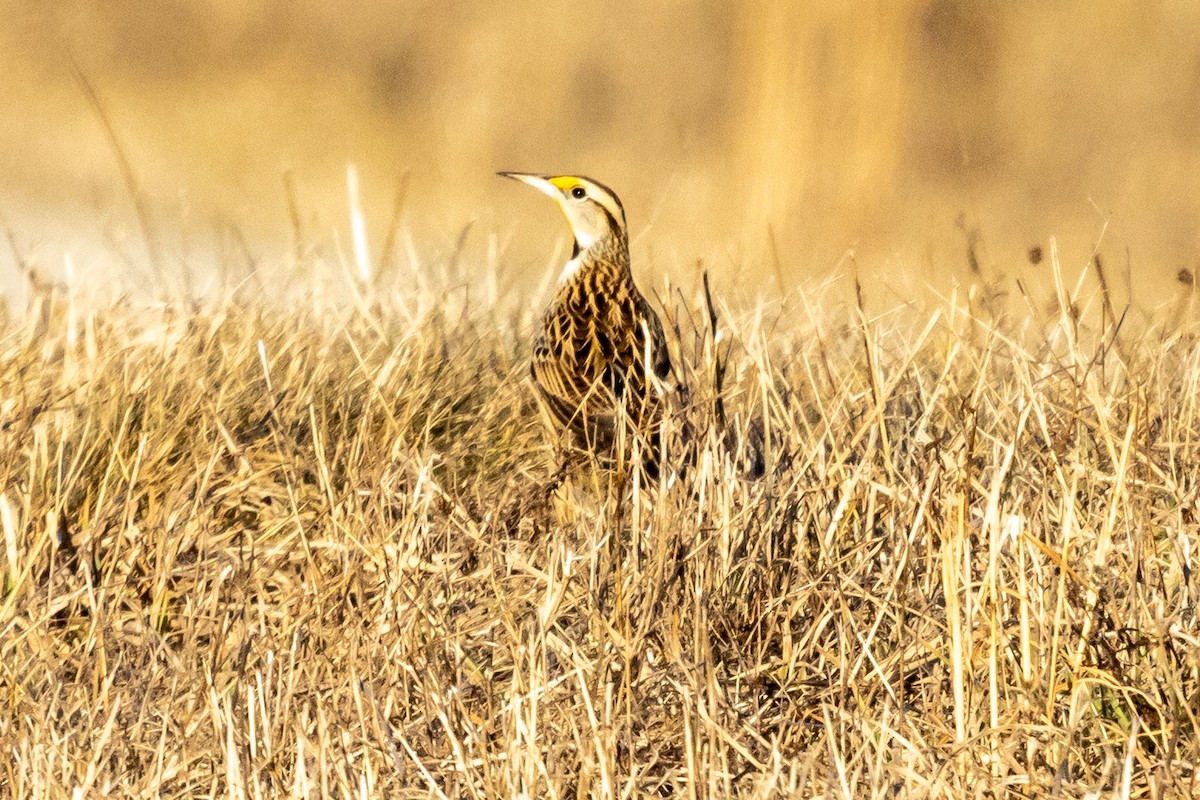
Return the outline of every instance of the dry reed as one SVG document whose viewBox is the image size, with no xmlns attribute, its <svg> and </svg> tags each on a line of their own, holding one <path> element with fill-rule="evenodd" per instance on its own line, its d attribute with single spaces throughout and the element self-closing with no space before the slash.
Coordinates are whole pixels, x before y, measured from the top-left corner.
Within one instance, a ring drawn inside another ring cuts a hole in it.
<svg viewBox="0 0 1200 800">
<path fill-rule="evenodd" d="M 526 382 L 529 313 L 501 294 L 482 297 L 432 279 L 406 292 L 361 287 L 347 270 L 284 295 L 139 307 L 130 300 L 98 301 L 80 286 L 40 290 L 0 337 L 0 795 L 7 797 L 759 797 L 1196 796 L 1200 791 L 1200 575 L 1200 329 L 1194 296 L 1183 296 L 1174 317 L 1120 332 L 1064 283 L 1050 313 L 1033 306 L 986 320 L 956 297 L 931 312 L 882 315 L 788 297 L 789 310 L 722 311 L 715 338 L 699 295 L 676 301 L 672 326 L 697 407 L 681 410 L 708 438 L 694 469 L 664 487 L 580 465 L 551 493 L 556 458 Z M 767 477 L 745 481 L 713 428 L 711 377 L 720 357 L 726 418 L 742 433 L 757 419 L 767 446 Z"/>
</svg>

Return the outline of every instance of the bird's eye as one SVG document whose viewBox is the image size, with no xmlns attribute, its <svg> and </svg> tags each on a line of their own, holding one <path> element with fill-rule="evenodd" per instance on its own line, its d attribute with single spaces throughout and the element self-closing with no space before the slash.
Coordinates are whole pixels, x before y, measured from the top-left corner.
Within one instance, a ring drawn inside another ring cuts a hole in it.
<svg viewBox="0 0 1200 800">
<path fill-rule="evenodd" d="M 581 186 L 575 186 L 571 191 L 571 196 L 576 199 L 581 199 L 586 197 L 586 193 L 585 189 Z"/>
</svg>

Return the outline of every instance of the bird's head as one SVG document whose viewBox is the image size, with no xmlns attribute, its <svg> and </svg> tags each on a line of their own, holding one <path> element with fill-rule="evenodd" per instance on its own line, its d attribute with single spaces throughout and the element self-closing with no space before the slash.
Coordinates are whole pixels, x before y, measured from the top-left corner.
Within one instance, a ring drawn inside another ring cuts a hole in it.
<svg viewBox="0 0 1200 800">
<path fill-rule="evenodd" d="M 610 238 L 617 238 L 623 243 L 626 239 L 626 224 L 624 210 L 616 194 L 603 185 L 586 177 L 565 175 L 559 176 L 549 176 L 515 172 L 500 172 L 499 175 L 526 183 L 554 199 L 565 214 L 573 233 L 577 252 L 587 249 L 597 242 Z"/>
</svg>

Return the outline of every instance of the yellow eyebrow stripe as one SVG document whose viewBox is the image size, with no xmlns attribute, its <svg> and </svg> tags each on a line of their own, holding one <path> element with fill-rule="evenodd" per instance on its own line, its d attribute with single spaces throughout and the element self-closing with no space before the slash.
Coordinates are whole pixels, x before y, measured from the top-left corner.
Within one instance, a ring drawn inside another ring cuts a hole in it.
<svg viewBox="0 0 1200 800">
<path fill-rule="evenodd" d="M 577 177 L 571 176 L 559 176 L 548 179 L 550 183 L 560 189 L 566 191 L 577 185 L 581 185 L 580 181 Z"/>
</svg>

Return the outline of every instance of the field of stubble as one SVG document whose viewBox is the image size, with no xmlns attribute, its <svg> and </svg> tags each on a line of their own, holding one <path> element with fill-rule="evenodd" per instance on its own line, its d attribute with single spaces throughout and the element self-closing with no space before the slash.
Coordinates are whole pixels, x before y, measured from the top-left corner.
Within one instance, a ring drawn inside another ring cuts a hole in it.
<svg viewBox="0 0 1200 800">
<path fill-rule="evenodd" d="M 669 331 L 694 403 L 675 412 L 707 437 L 696 465 L 660 486 L 578 462 L 555 488 L 559 460 L 526 376 L 535 303 L 429 281 L 419 289 L 367 288 L 337 270 L 272 294 L 253 280 L 200 301 L 152 303 L 104 294 L 96 282 L 31 290 L 29 309 L 9 308 L 0 339 L 0 792 L 9 798 L 125 797 L 599 797 L 1197 797 L 1200 789 L 1200 304 L 1189 286 L 1160 311 L 1123 314 L 1086 280 L 1035 300 L 1012 291 L 1003 310 L 960 294 L 930 308 L 875 315 L 798 292 L 759 309 L 728 309 L 719 299 L 716 341 L 698 285 L 668 295 Z M 765 427 L 767 476 L 749 481 L 731 464 L 713 411 L 718 382 L 730 428 Z"/>
</svg>

